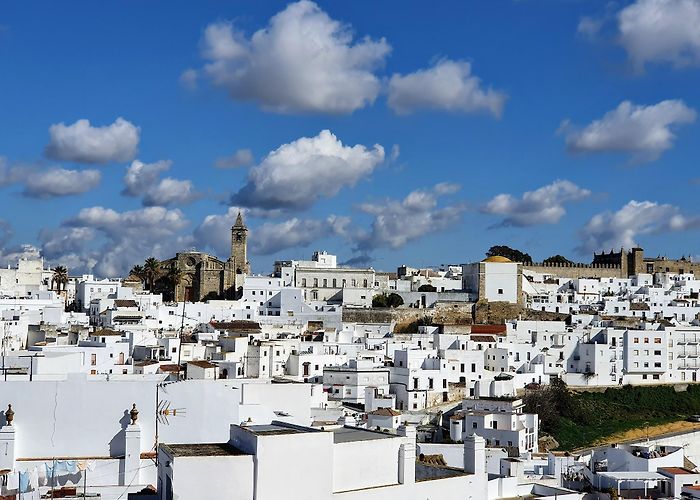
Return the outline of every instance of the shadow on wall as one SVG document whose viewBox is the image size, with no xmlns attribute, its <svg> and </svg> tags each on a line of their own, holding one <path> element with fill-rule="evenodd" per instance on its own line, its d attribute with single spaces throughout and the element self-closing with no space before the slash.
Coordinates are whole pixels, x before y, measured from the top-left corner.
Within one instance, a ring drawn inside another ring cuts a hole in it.
<svg viewBox="0 0 700 500">
<path fill-rule="evenodd" d="M 125 453 L 125 442 L 126 434 L 125 432 L 127 427 L 131 421 L 128 410 L 124 410 L 123 416 L 120 418 L 119 422 L 121 429 L 109 442 L 109 449 L 110 457 L 123 457 Z"/>
</svg>

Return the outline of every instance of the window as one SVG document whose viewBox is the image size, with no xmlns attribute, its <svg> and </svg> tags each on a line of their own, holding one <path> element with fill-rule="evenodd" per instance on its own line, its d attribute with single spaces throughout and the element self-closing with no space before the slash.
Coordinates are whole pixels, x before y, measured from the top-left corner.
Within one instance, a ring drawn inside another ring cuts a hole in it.
<svg viewBox="0 0 700 500">
<path fill-rule="evenodd" d="M 498 429 L 497 421 L 492 421 L 492 429 Z"/>
<path fill-rule="evenodd" d="M 661 338 L 655 338 L 654 341 L 655 344 L 660 344 L 662 343 Z"/>
<path fill-rule="evenodd" d="M 654 354 L 655 356 L 659 356 L 663 353 L 659 350 L 654 350 Z"/>
<path fill-rule="evenodd" d="M 91 366 L 96 366 L 96 359 L 97 357 L 95 353 L 91 354 Z"/>
<path fill-rule="evenodd" d="M 323 281 L 323 286 L 324 288 L 327 287 L 327 282 L 328 280 L 324 278 Z"/>
<path fill-rule="evenodd" d="M 364 279 L 363 284 L 364 288 L 367 288 L 368 286 L 368 280 L 366 279 Z"/>
<path fill-rule="evenodd" d="M 501 295 L 503 294 L 503 289 L 498 288 L 500 289 L 498 289 L 498 294 Z"/>
<path fill-rule="evenodd" d="M 337 288 L 337 279 L 334 278 L 332 281 L 332 286 L 333 288 Z"/>
<path fill-rule="evenodd" d="M 636 336 L 633 340 L 634 343 L 639 343 L 639 338 L 637 337 Z"/>
<path fill-rule="evenodd" d="M 318 278 L 314 278 L 314 282 L 313 280 L 314 285 L 313 285 L 315 288 L 318 287 Z"/>
<path fill-rule="evenodd" d="M 649 338 L 644 338 L 644 343 L 647 344 L 649 343 Z"/>
<path fill-rule="evenodd" d="M 658 380 L 660 379 L 660 375 L 658 374 L 654 374 L 653 377 L 654 380 Z"/>
<path fill-rule="evenodd" d="M 302 281 L 302 287 L 306 287 L 306 278 L 302 278 L 301 283 Z"/>
<path fill-rule="evenodd" d="M 356 280 L 354 279 L 351 280 L 351 285 L 352 287 L 356 287 Z"/>
<path fill-rule="evenodd" d="M 473 422 L 472 424 L 472 428 L 476 429 L 477 427 L 477 422 Z"/>
</svg>

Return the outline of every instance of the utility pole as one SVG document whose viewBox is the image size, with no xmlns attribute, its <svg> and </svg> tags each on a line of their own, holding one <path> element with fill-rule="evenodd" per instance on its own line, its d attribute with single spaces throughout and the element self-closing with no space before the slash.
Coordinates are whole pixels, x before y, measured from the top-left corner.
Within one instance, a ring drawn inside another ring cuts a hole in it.
<svg viewBox="0 0 700 500">
<path fill-rule="evenodd" d="M 186 301 L 183 297 L 183 305 L 181 325 L 179 336 L 180 343 L 178 347 L 178 380 L 180 380 L 181 361 L 182 341 L 184 329 L 185 315 L 185 311 Z"/>
</svg>

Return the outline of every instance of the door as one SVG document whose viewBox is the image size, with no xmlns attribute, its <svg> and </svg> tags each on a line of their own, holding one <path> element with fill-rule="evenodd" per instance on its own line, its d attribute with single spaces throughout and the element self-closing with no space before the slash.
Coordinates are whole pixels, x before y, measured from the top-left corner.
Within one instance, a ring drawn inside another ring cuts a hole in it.
<svg viewBox="0 0 700 500">
<path fill-rule="evenodd" d="M 185 296 L 184 298 L 185 302 L 193 302 L 194 300 L 194 294 L 193 287 L 189 286 L 185 288 Z"/>
</svg>

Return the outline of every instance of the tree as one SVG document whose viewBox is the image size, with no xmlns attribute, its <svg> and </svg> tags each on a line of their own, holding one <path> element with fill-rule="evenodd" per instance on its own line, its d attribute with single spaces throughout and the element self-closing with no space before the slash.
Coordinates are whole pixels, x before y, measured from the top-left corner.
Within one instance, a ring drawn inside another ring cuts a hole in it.
<svg viewBox="0 0 700 500">
<path fill-rule="evenodd" d="M 419 292 L 435 292 L 438 290 L 433 285 L 427 284 L 422 284 L 418 289 Z"/>
<path fill-rule="evenodd" d="M 135 265 L 131 270 L 129 274 L 131 276 L 133 276 L 139 279 L 143 285 L 146 285 L 147 278 L 144 267 L 141 265 Z"/>
<path fill-rule="evenodd" d="M 177 301 L 177 288 L 182 280 L 185 273 L 176 265 L 178 264 L 174 264 L 168 269 L 167 278 L 172 288 L 173 299 Z"/>
<path fill-rule="evenodd" d="M 519 250 L 511 248 L 507 246 L 500 245 L 490 247 L 486 254 L 487 257 L 501 256 L 509 259 L 515 262 L 528 263 L 532 263 L 532 259 L 530 255 Z"/>
<path fill-rule="evenodd" d="M 375 308 L 386 308 L 387 306 L 387 298 L 386 294 L 378 294 L 372 297 L 372 307 Z"/>
<path fill-rule="evenodd" d="M 156 279 L 159 277 L 161 268 L 160 261 L 154 257 L 150 257 L 146 259 L 143 267 L 147 285 L 149 290 L 152 291 L 154 287 Z"/>
<path fill-rule="evenodd" d="M 388 294 L 379 294 L 374 296 L 372 300 L 372 307 L 379 308 L 395 308 L 405 304 L 401 296 L 395 293 Z"/>
<path fill-rule="evenodd" d="M 543 263 L 548 264 L 557 264 L 562 265 L 560 264 L 568 265 L 573 264 L 573 262 L 561 255 L 557 254 L 557 255 L 552 256 L 544 260 Z"/>
<path fill-rule="evenodd" d="M 62 266 L 58 266 L 53 269 L 52 284 L 52 288 L 54 283 L 57 287 L 57 291 L 60 293 L 62 285 L 65 290 L 65 286 L 68 282 L 68 271 L 66 267 Z"/>
</svg>

